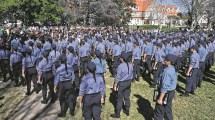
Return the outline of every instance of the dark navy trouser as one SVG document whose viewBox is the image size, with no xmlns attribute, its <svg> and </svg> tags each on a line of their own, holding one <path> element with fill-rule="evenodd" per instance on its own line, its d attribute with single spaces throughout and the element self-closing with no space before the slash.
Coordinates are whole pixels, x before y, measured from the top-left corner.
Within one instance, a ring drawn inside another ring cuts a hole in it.
<svg viewBox="0 0 215 120">
<path fill-rule="evenodd" d="M 156 104 L 155 107 L 154 116 L 154 120 L 162 120 L 164 119 L 164 115 L 166 112 L 166 116 L 165 120 L 173 120 L 172 107 L 172 101 L 174 97 L 175 93 L 175 91 L 172 91 L 167 94 L 169 94 L 168 97 L 167 103 L 166 105 L 162 105 Z"/>
<path fill-rule="evenodd" d="M 13 66 L 13 75 L 12 73 L 13 77 L 13 81 L 14 80 L 16 85 L 18 85 L 19 81 L 19 77 L 21 77 L 22 67 L 22 63 L 20 62 L 16 63 L 14 63 Z"/>
<path fill-rule="evenodd" d="M 99 93 L 94 93 L 96 94 L 92 94 L 84 95 L 84 101 L 83 106 L 84 116 L 85 120 L 92 120 L 92 117 L 95 120 L 101 120 L 101 94 Z"/>
<path fill-rule="evenodd" d="M 120 81 L 118 84 L 118 90 L 117 99 L 116 110 L 116 114 L 119 115 L 120 115 L 120 112 L 122 108 L 124 101 L 125 103 L 125 108 L 126 112 L 129 112 L 130 106 L 130 100 L 129 96 L 130 98 L 131 88 L 131 80 L 126 80 L 128 81 Z"/>
<path fill-rule="evenodd" d="M 68 80 L 70 81 L 60 81 L 58 87 L 58 95 L 60 103 L 61 111 L 61 113 L 65 114 L 67 111 L 69 107 L 70 111 L 73 111 L 75 109 L 74 102 L 76 102 L 76 99 L 73 98 L 75 98 L 73 92 L 72 87 L 73 89 L 72 81 Z"/>
<path fill-rule="evenodd" d="M 50 94 L 52 100 L 56 99 L 55 98 L 54 87 L 54 77 L 52 71 L 48 71 L 50 72 L 46 72 L 41 76 L 43 76 L 42 91 L 44 101 L 45 100 L 47 100 L 47 84 L 49 86 Z"/>
<path fill-rule="evenodd" d="M 34 89 L 37 90 L 38 90 L 37 83 L 37 73 L 36 66 L 28 68 L 26 68 L 26 75 L 25 75 L 27 86 L 27 92 L 30 92 L 31 90 L 31 81 L 33 81 Z"/>
<path fill-rule="evenodd" d="M 87 56 L 85 57 L 81 57 L 80 59 L 81 65 L 80 63 L 80 68 L 81 76 L 83 77 L 86 73 L 87 65 L 89 61 L 89 57 Z"/>
<path fill-rule="evenodd" d="M 188 91 L 188 93 L 195 90 L 196 89 L 197 77 L 198 72 L 198 68 L 193 68 L 191 71 L 191 76 L 187 77 L 186 80 L 186 87 L 185 88 L 187 93 Z"/>
<path fill-rule="evenodd" d="M 200 85 L 202 81 L 204 76 L 205 68 L 205 62 L 200 62 L 199 65 L 199 70 L 200 74 L 198 78 L 197 77 L 198 82 L 197 80 L 197 86 L 199 83 Z"/>
<path fill-rule="evenodd" d="M 153 84 L 156 85 L 154 84 L 158 83 L 159 77 L 160 75 L 163 71 L 163 65 L 160 61 L 158 64 L 157 62 L 157 69 L 153 71 Z"/>
<path fill-rule="evenodd" d="M 140 76 L 140 59 L 135 59 L 134 61 L 134 65 L 133 69 L 134 67 L 133 72 L 133 78 L 139 78 Z"/>
<path fill-rule="evenodd" d="M 12 73 L 10 67 L 10 63 L 9 59 L 1 59 L 0 62 L 0 67 L 2 74 L 4 80 L 6 80 L 6 79 L 7 71 L 12 79 Z"/>
<path fill-rule="evenodd" d="M 114 56 L 113 70 L 113 75 L 115 76 L 117 73 L 117 69 L 120 64 L 120 56 Z"/>
</svg>

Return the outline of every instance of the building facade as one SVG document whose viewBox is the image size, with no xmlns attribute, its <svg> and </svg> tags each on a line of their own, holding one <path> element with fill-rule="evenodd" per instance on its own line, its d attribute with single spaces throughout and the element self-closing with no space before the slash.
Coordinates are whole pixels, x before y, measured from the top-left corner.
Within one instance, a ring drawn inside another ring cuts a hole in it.
<svg viewBox="0 0 215 120">
<path fill-rule="evenodd" d="M 136 6 L 132 7 L 131 8 L 133 12 L 132 13 L 132 17 L 130 22 L 129 25 L 141 25 L 148 24 L 152 25 L 165 24 L 169 22 L 168 17 L 169 16 L 176 16 L 178 14 L 179 10 L 176 6 L 171 6 L 161 5 L 156 2 L 156 0 L 135 0 Z"/>
</svg>

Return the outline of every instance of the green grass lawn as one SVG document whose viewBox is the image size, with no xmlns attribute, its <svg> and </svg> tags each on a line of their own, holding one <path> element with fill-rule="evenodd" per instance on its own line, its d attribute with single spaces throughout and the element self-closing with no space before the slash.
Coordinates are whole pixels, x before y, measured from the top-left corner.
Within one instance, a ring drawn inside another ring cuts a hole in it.
<svg viewBox="0 0 215 120">
<path fill-rule="evenodd" d="M 208 76 L 204 80 L 201 88 L 197 88 L 195 96 L 185 97 L 179 97 L 180 92 L 184 91 L 185 85 L 184 83 L 185 81 L 184 77 L 179 77 L 178 85 L 175 96 L 173 102 L 173 114 L 175 120 L 215 120 L 215 66 L 213 66 L 212 71 L 205 75 Z M 149 84 L 145 81 L 150 79 L 148 79 L 142 80 L 139 82 L 132 83 L 131 94 L 131 102 L 130 115 L 128 118 L 122 111 L 120 120 L 149 120 L 153 119 L 153 112 L 155 105 L 152 99 L 153 93 L 153 89 L 149 88 Z M 0 91 L 5 97 L 0 103 L 6 104 L 0 109 L 0 117 L 6 118 L 11 113 L 13 109 L 24 97 L 24 93 L 20 94 L 22 91 L 18 88 L 9 87 L 9 88 L 4 89 L 4 92 Z M 113 113 L 114 113 L 114 109 L 113 105 L 109 100 L 113 83 L 113 79 L 108 72 L 107 76 L 106 89 L 106 105 L 102 109 L 102 120 L 114 120 L 108 116 Z M 75 117 L 73 119 L 78 120 L 82 120 L 81 113 L 81 109 L 77 108 Z M 65 119 L 71 119 L 71 117 L 69 113 Z M 11 96 L 13 96 L 13 99 L 7 99 Z M 0 87 L 2 88 L 2 83 Z"/>
</svg>

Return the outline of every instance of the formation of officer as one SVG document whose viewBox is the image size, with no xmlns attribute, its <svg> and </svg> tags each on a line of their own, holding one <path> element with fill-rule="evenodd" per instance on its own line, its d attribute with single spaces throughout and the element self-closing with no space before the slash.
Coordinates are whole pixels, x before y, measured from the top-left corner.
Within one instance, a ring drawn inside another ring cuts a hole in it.
<svg viewBox="0 0 215 120">
<path fill-rule="evenodd" d="M 155 119 L 161 119 L 166 111 L 170 120 L 172 118 L 171 107 L 175 89 L 177 84 L 177 73 L 185 73 L 186 79 L 186 83 L 185 92 L 180 95 L 187 97 L 191 94 L 195 96 L 195 90 L 201 86 L 205 73 L 209 71 L 214 62 L 215 40 L 215 31 L 199 31 L 193 32 L 181 31 L 168 33 L 158 32 L 160 33 L 146 32 L 141 30 L 117 29 L 93 29 L 89 28 L 85 29 L 74 28 L 66 31 L 61 31 L 53 32 L 53 30 L 46 31 L 42 29 L 22 31 L 15 31 L 7 35 L 2 35 L 0 45 L 0 67 L 4 82 L 8 80 L 7 73 L 14 83 L 14 87 L 27 84 L 27 90 L 26 95 L 31 95 L 32 91 L 38 94 L 42 89 L 42 104 L 48 104 L 48 93 L 51 98 L 50 102 L 53 103 L 59 98 L 61 110 L 59 117 L 65 117 L 68 107 L 70 110 L 70 114 L 74 116 L 76 102 L 76 98 L 79 97 L 79 104 L 83 111 L 85 119 L 101 119 L 101 104 L 105 104 L 106 86 L 105 88 L 107 67 L 114 79 L 113 84 L 114 91 L 117 92 L 117 99 L 115 113 L 110 116 L 114 118 L 119 118 L 122 106 L 125 105 L 124 113 L 129 117 L 131 85 L 133 81 L 139 83 L 141 77 L 148 80 L 151 88 L 158 88 L 158 92 L 157 103 L 155 109 Z M 168 103 L 163 104 L 165 96 L 168 96 Z M 31 88 L 31 81 L 33 84 L 33 91 Z"/>
</svg>

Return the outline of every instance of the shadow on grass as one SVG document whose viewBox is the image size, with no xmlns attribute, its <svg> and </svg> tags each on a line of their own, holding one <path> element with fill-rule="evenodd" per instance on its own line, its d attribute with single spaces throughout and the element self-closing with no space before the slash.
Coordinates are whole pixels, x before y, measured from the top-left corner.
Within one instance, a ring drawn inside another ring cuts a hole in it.
<svg viewBox="0 0 215 120">
<path fill-rule="evenodd" d="M 137 94 L 134 94 L 135 97 L 139 99 L 137 100 L 138 108 L 137 109 L 140 114 L 147 120 L 152 120 L 154 112 L 154 111 L 151 105 L 150 101 Z"/>
<path fill-rule="evenodd" d="M 116 104 L 117 100 L 116 102 L 117 98 L 117 92 L 114 91 L 113 88 L 110 88 L 112 92 L 110 94 L 109 100 L 113 107 L 116 108 Z M 114 108 L 114 110 L 115 110 L 115 109 Z"/>
<path fill-rule="evenodd" d="M 176 91 L 179 93 L 184 93 L 185 89 L 177 84 Z"/>
</svg>

